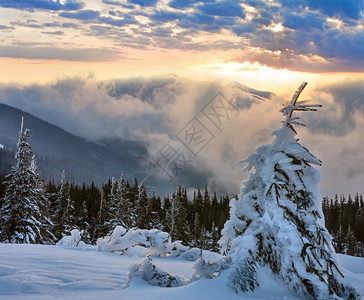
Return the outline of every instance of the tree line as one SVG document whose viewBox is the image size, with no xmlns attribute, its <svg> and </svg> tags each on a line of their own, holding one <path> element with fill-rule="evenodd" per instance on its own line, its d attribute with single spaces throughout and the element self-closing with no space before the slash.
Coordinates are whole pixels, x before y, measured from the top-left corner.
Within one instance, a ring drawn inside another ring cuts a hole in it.
<svg viewBox="0 0 364 300">
<path fill-rule="evenodd" d="M 364 205 L 363 196 L 357 193 L 353 198 L 350 194 L 348 196 L 344 195 L 339 196 L 337 195 L 333 198 L 324 197 L 323 200 L 322 205 L 325 218 L 325 223 L 326 227 L 332 236 L 333 238 L 333 244 L 336 252 L 354 256 L 359 256 L 364 257 Z"/>
<path fill-rule="evenodd" d="M 210 192 L 207 184 L 202 190 L 198 189 L 188 197 L 186 187 L 179 186 L 173 193 L 162 198 L 150 192 L 147 186 L 139 183 L 137 178 L 131 183 L 122 176 L 118 179 L 111 178 L 99 188 L 94 183 L 78 185 L 68 182 L 66 172 L 63 172 L 61 181 L 58 185 L 51 181 L 45 185 L 38 172 L 36 161 L 31 149 L 31 132 L 21 124 L 15 157 L 16 161 L 10 173 L 0 179 L 0 242 L 31 243 L 53 244 L 75 228 L 84 231 L 83 240 L 89 243 L 95 243 L 97 238 L 110 235 L 115 227 L 120 225 L 128 229 L 134 228 L 149 229 L 156 228 L 169 233 L 173 240 L 180 240 L 186 245 L 216 251 L 218 250 L 218 241 L 225 223 L 229 218 L 229 195 L 219 196 L 214 192 Z M 331 199 L 324 197 L 322 203 L 326 227 L 333 237 L 333 242 L 336 252 L 359 256 L 364 256 L 364 205 L 362 195 L 356 194 L 354 198 L 343 195 Z"/>
<path fill-rule="evenodd" d="M 162 197 L 149 193 L 147 186 L 138 184 L 138 178 L 132 184 L 122 176 L 119 180 L 111 179 L 99 188 L 93 184 L 80 186 L 68 183 L 63 173 L 61 184 L 57 187 L 52 181 L 48 184 L 47 188 L 49 195 L 50 210 L 53 214 L 54 232 L 56 238 L 60 238 L 64 235 L 69 233 L 73 227 L 84 231 L 84 240 L 91 243 L 95 243 L 97 238 L 110 235 L 115 227 L 120 225 L 128 229 L 134 228 L 149 229 L 155 228 L 169 233 L 173 240 L 180 240 L 186 245 L 205 249 L 218 250 L 217 242 L 220 237 L 220 232 L 229 216 L 229 195 L 218 197 L 215 192 L 210 195 L 207 184 L 203 190 L 197 189 L 192 196 L 188 197 L 186 188 L 179 186 L 173 194 Z"/>
<path fill-rule="evenodd" d="M 95 184 L 79 186 L 68 182 L 65 170 L 58 187 L 53 181 L 45 185 L 38 172 L 36 161 L 31 148 L 31 133 L 29 129 L 24 129 L 22 120 L 15 157 L 16 162 L 2 181 L 0 187 L 0 242 L 53 244 L 65 235 L 69 235 L 71 230 L 75 228 L 84 231 L 84 240 L 91 243 L 95 243 L 97 238 L 109 235 L 118 224 L 128 229 L 136 227 L 146 229 L 157 228 L 168 232 L 173 240 L 180 240 L 187 245 L 207 249 L 216 250 L 220 232 L 229 214 L 229 196 L 217 197 L 216 193 L 209 194 L 207 184 L 202 192 L 199 188 L 194 194 L 192 199 L 188 199 L 186 188 L 179 186 L 175 192 L 162 198 L 150 193 L 146 185 L 139 185 L 137 178 L 131 184 L 122 176 L 119 180 L 111 179 L 99 189 Z"/>
</svg>

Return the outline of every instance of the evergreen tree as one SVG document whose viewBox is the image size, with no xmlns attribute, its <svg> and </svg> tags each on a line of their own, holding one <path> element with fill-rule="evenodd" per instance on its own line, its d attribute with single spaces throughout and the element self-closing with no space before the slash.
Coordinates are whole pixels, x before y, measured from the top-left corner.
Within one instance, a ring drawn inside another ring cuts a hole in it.
<svg viewBox="0 0 364 300">
<path fill-rule="evenodd" d="M 306 85 L 304 82 L 293 96 L 290 104 L 281 110 L 286 117 L 282 128 L 272 133 L 276 136 L 272 144 L 259 147 L 245 162 L 249 163 L 247 171 L 254 167 L 255 171 L 244 184 L 238 199 L 231 201 L 230 219 L 223 230 L 223 236 L 220 242 L 224 250 L 231 246 L 229 254 L 232 259 L 232 269 L 230 277 L 230 284 L 236 292 L 254 290 L 259 284 L 257 276 L 257 267 L 270 268 L 272 272 L 282 279 L 290 290 L 301 295 L 309 295 L 316 299 L 336 299 L 340 297 L 346 299 L 359 297 L 355 290 L 343 281 L 343 274 L 339 271 L 334 250 L 331 244 L 331 237 L 325 228 L 318 186 L 320 176 L 318 171 L 311 165 L 321 165 L 321 161 L 314 156 L 304 147 L 298 143 L 293 125 L 303 125 L 293 115 L 293 111 L 313 111 L 317 105 L 307 105 L 305 101 L 297 102 L 299 96 Z"/>
<path fill-rule="evenodd" d="M 153 196 L 148 198 L 147 212 L 149 223 L 148 228 L 151 229 L 155 228 L 156 229 L 162 229 L 161 220 L 161 202 L 159 197 Z"/>
<path fill-rule="evenodd" d="M 108 201 L 108 190 L 107 186 L 104 186 L 101 190 L 100 204 L 95 227 L 92 240 L 93 239 L 94 240 L 101 237 L 107 236 L 111 229 L 111 228 L 108 221 L 110 216 L 109 212 Z"/>
<path fill-rule="evenodd" d="M 137 197 L 137 201 L 136 205 L 137 209 L 137 227 L 141 229 L 149 229 L 150 225 L 149 223 L 148 208 L 148 198 L 147 189 L 145 185 L 143 184 L 140 188 L 139 196 Z"/>
<path fill-rule="evenodd" d="M 211 241 L 210 251 L 218 252 L 219 251 L 219 247 L 218 242 L 219 238 L 218 227 L 214 225 L 216 224 L 213 221 L 212 224 Z"/>
<path fill-rule="evenodd" d="M 54 242 L 54 236 L 49 230 L 51 223 L 47 215 L 48 204 L 45 196 L 45 192 L 38 173 L 36 171 L 35 161 L 33 157 L 30 143 L 31 137 L 31 133 L 29 129 L 23 130 L 23 117 L 17 145 L 17 151 L 15 156 L 16 162 L 9 173 L 6 177 L 6 188 L 5 193 L 0 210 L 0 227 L 2 230 L 0 238 L 0 242 L 23 243 L 41 243 L 50 244 Z"/>
<path fill-rule="evenodd" d="M 195 247 L 201 248 L 201 242 L 200 244 L 201 238 L 201 225 L 200 218 L 197 212 L 195 215 L 195 217 L 193 229 L 193 244 L 191 244 Z"/>
<path fill-rule="evenodd" d="M 124 175 L 122 175 L 119 182 L 117 194 L 118 195 L 120 204 L 119 205 L 119 210 L 118 214 L 120 218 L 120 224 L 127 229 L 129 229 L 136 226 L 136 219 L 134 206 L 132 204 L 130 200 L 130 187 L 129 183 L 125 180 Z"/>
<path fill-rule="evenodd" d="M 346 253 L 345 236 L 342 225 L 340 224 L 338 230 L 334 236 L 334 243 L 333 241 L 334 247 L 336 252 L 341 253 Z"/>
<path fill-rule="evenodd" d="M 203 225 L 208 231 L 211 230 L 211 226 L 210 205 L 210 198 L 208 190 L 207 183 L 205 186 L 204 193 L 202 211 L 202 215 Z"/>
<path fill-rule="evenodd" d="M 347 245 L 346 254 L 349 255 L 354 256 L 356 255 L 357 247 L 356 242 L 356 238 L 354 233 L 351 229 L 350 225 L 349 225 L 346 236 L 346 247 Z"/>
<path fill-rule="evenodd" d="M 170 218 L 169 214 L 170 214 L 171 207 L 170 196 L 167 194 L 164 198 L 163 202 L 162 215 L 162 219 L 163 231 L 168 232 L 172 231 L 171 230 L 170 224 L 171 226 Z"/>
<path fill-rule="evenodd" d="M 76 222 L 77 227 L 84 231 L 83 232 L 82 238 L 85 243 L 90 243 L 91 241 L 90 231 L 91 231 L 90 225 L 88 219 L 88 212 L 87 207 L 86 200 L 83 200 L 82 203 L 82 207 L 79 215 Z"/>
<path fill-rule="evenodd" d="M 166 221 L 167 225 L 165 226 L 170 230 L 168 231 L 173 241 L 174 240 L 179 240 L 186 244 L 190 243 L 189 234 L 189 227 L 187 221 L 187 217 L 186 208 L 184 205 L 184 200 L 183 193 L 181 186 L 178 187 L 177 193 L 173 193 L 170 200 L 170 207 L 166 215 Z"/>
<path fill-rule="evenodd" d="M 118 181 L 113 178 L 112 177 L 111 184 L 111 189 L 108 197 L 109 213 L 109 220 L 107 220 L 108 224 L 104 224 L 109 228 L 109 230 L 108 234 L 110 235 L 112 233 L 116 226 L 121 226 L 125 227 L 125 225 L 122 218 L 123 216 L 123 209 L 122 194 L 123 190 L 121 189 Z"/>
<path fill-rule="evenodd" d="M 66 174 L 65 170 L 63 170 L 62 175 L 60 186 L 55 203 L 55 211 L 53 219 L 55 224 L 54 229 L 54 233 L 57 238 L 61 240 L 62 236 L 69 235 L 75 224 L 75 210 L 72 201 L 70 197 L 70 186 Z"/>
</svg>

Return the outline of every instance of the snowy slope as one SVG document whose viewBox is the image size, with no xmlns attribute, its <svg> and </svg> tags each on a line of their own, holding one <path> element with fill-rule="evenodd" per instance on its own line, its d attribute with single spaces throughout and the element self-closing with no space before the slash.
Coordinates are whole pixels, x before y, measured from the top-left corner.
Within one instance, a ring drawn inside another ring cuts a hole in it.
<svg viewBox="0 0 364 300">
<path fill-rule="evenodd" d="M 273 280 L 270 274 L 260 274 L 265 284 L 252 294 L 236 295 L 226 284 L 229 273 L 225 271 L 218 279 L 202 279 L 184 287 L 172 288 L 163 288 L 152 286 L 139 279 L 133 279 L 128 287 L 126 286 L 128 269 L 130 265 L 140 261 L 144 258 L 123 256 L 111 253 L 97 252 L 96 247 L 92 246 L 81 248 L 65 248 L 57 246 L 6 244 L 0 244 L 0 299 L 128 299 L 132 300 L 143 299 L 171 299 L 176 300 L 233 299 L 301 299 L 289 294 L 281 284 Z M 364 259 L 339 255 L 339 259 L 345 270 L 345 275 L 352 280 L 359 292 L 364 293 Z M 192 268 L 193 262 L 175 258 L 153 258 L 154 263 L 159 267 L 172 274 L 190 278 L 192 274 Z"/>
</svg>

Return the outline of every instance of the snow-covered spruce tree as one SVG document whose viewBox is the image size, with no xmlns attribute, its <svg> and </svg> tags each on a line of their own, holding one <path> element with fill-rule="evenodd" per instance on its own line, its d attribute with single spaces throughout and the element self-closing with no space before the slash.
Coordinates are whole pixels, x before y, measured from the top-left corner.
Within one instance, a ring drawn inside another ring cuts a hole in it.
<svg viewBox="0 0 364 300">
<path fill-rule="evenodd" d="M 147 211 L 148 205 L 148 198 L 147 188 L 145 184 L 142 185 L 138 187 L 139 191 L 138 198 L 137 196 L 136 202 L 137 216 L 136 214 L 137 220 L 137 227 L 141 229 L 145 229 L 149 228 L 149 222 L 148 209 Z"/>
<path fill-rule="evenodd" d="M 39 243 L 52 244 L 54 240 L 54 236 L 49 230 L 51 224 L 47 216 L 47 203 L 43 186 L 40 179 L 39 175 L 36 171 L 35 161 L 33 157 L 30 143 L 31 133 L 29 129 L 23 130 L 23 117 L 17 145 L 16 162 L 10 172 L 6 177 L 6 188 L 5 193 L 0 210 L 0 227 L 3 229 L 0 237 L 0 242 L 23 243 Z"/>
<path fill-rule="evenodd" d="M 319 171 L 311 165 L 321 165 L 321 161 L 311 154 L 308 149 L 299 144 L 295 137 L 296 133 L 293 125 L 303 125 L 293 115 L 294 111 L 314 111 L 321 105 L 307 105 L 305 101 L 296 101 L 307 83 L 303 83 L 295 93 L 290 104 L 281 110 L 285 117 L 282 128 L 273 132 L 275 139 L 270 145 L 260 146 L 253 155 L 243 161 L 249 163 L 245 170 L 256 169 L 244 184 L 238 199 L 231 199 L 230 219 L 225 224 L 220 242 L 223 251 L 227 251 L 232 261 L 232 269 L 229 279 L 229 285 L 237 292 L 253 290 L 259 285 L 258 268 L 268 268 L 285 282 L 289 290 L 297 294 L 309 296 L 315 299 L 356 299 L 358 295 L 354 288 L 344 282 L 343 275 L 338 268 L 334 250 L 331 243 L 332 238 L 324 226 L 324 221 L 321 205 L 321 199 L 318 187 L 320 176 Z"/>
<path fill-rule="evenodd" d="M 49 194 L 46 190 L 44 180 L 40 177 L 36 163 L 35 155 L 33 155 L 31 161 L 30 166 L 30 170 L 33 174 L 33 178 L 34 182 L 33 186 L 37 193 L 38 197 L 38 205 L 43 215 L 44 221 L 44 230 L 50 234 L 50 239 L 52 242 L 57 240 L 53 232 L 53 228 L 54 224 L 51 220 L 50 203 L 49 198 Z"/>
<path fill-rule="evenodd" d="M 59 239 L 70 234 L 75 224 L 75 210 L 72 201 L 70 197 L 70 188 L 66 173 L 63 169 L 60 186 L 55 203 L 55 212 L 53 217 L 55 225 L 54 228 L 54 232 L 55 236 Z"/>
<path fill-rule="evenodd" d="M 170 230 L 168 232 L 173 240 L 179 240 L 186 244 L 189 242 L 190 237 L 189 232 L 189 228 L 187 220 L 187 213 L 185 204 L 187 196 L 185 191 L 180 185 L 177 190 L 177 193 L 173 193 L 170 200 L 170 207 L 166 213 L 166 221 L 165 219 L 166 227 Z"/>
<path fill-rule="evenodd" d="M 116 226 L 121 226 L 125 227 L 125 225 L 122 219 L 122 208 L 121 189 L 119 188 L 119 184 L 118 180 L 114 180 L 114 176 L 111 181 L 111 187 L 110 192 L 108 196 L 109 210 L 109 220 L 105 220 L 108 222 L 107 226 L 110 230 L 109 229 L 108 235 L 111 235 L 113 231 Z"/>
<path fill-rule="evenodd" d="M 120 181 L 118 191 L 118 195 L 119 193 L 121 203 L 120 208 L 120 213 L 119 211 L 120 216 L 125 228 L 129 229 L 136 226 L 136 210 L 133 204 L 130 200 L 130 187 L 129 182 L 125 180 L 124 175 L 122 175 Z"/>
</svg>

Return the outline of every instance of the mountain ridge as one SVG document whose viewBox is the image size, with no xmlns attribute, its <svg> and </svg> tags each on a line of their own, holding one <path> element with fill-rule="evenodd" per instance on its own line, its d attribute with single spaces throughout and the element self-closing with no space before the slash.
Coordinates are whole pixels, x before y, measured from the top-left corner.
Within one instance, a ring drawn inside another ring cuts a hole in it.
<svg viewBox="0 0 364 300">
<path fill-rule="evenodd" d="M 72 134 L 61 128 L 22 110 L 9 105 L 0 103 L 0 144 L 5 145 L 1 152 L 15 152 L 20 126 L 21 117 L 24 116 L 24 127 L 30 129 L 32 133 L 31 145 L 37 161 L 38 165 L 43 177 L 59 179 L 64 168 L 68 175 L 70 181 L 77 183 L 94 181 L 99 184 L 106 181 L 112 176 L 119 177 L 121 173 L 131 173 L 140 168 L 140 161 L 148 154 L 145 146 L 142 142 L 126 141 L 119 141 L 119 145 L 114 146 L 111 150 L 109 145 L 116 142 L 108 139 L 106 144 L 101 145 Z M 4 155 L 1 157 L 0 172 L 6 173 L 10 170 L 5 166 L 12 165 Z"/>
</svg>

